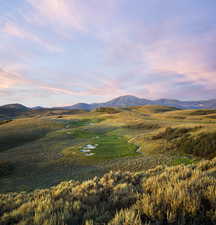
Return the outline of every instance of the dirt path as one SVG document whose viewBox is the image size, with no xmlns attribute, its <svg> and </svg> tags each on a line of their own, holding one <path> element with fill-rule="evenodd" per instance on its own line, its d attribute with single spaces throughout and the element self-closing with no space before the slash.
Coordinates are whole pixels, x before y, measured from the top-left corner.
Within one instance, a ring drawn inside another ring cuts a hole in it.
<svg viewBox="0 0 216 225">
<path fill-rule="evenodd" d="M 142 147 L 137 145 L 138 148 L 137 148 L 136 152 L 142 154 L 144 153 L 141 151 L 142 149 Z M 128 143 L 131 143 L 135 140 L 137 140 L 135 139 L 139 137 L 140 136 L 136 136 L 128 140 Z"/>
</svg>

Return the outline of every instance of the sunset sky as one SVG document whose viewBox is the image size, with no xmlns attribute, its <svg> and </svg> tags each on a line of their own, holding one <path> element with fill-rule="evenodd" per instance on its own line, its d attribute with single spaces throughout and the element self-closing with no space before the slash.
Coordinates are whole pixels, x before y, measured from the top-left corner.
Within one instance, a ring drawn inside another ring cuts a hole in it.
<svg viewBox="0 0 216 225">
<path fill-rule="evenodd" d="M 150 99 L 167 98 L 173 98 L 183 100 L 200 100 L 216 98 L 216 0 L 210 0 L 77 0 L 0 0 L 0 105 L 12 103 L 21 103 L 28 106 L 56 106 L 71 105 L 78 102 L 103 102 L 119 96 L 128 94 Z"/>
</svg>

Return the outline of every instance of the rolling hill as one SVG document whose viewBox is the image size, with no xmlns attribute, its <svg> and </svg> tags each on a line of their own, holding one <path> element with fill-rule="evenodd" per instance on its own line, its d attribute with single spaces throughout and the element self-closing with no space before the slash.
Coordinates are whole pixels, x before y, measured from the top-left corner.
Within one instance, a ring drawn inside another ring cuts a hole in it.
<svg viewBox="0 0 216 225">
<path fill-rule="evenodd" d="M 174 99 L 165 99 L 151 100 L 143 98 L 139 98 L 135 96 L 129 95 L 124 95 L 126 96 L 121 96 L 113 99 L 109 101 L 102 103 L 94 103 L 90 104 L 86 103 L 79 103 L 69 106 L 60 107 L 46 108 L 40 106 L 32 107 L 34 108 L 29 108 L 23 105 L 19 104 L 7 104 L 9 105 L 0 106 L 0 117 L 5 116 L 14 117 L 31 110 L 43 110 L 41 109 L 52 110 L 58 109 L 65 110 L 74 110 L 74 109 L 91 111 L 91 110 L 102 107 L 121 107 L 121 108 L 133 106 L 134 106 L 156 105 L 174 107 L 180 109 L 216 109 L 216 99 L 199 101 L 182 101 Z"/>
<path fill-rule="evenodd" d="M 172 99 L 166 99 L 150 100 L 136 97 L 136 96 L 127 95 L 125 96 L 121 96 L 113 99 L 107 102 L 101 103 L 95 103 L 91 104 L 83 103 L 79 103 L 71 106 L 63 107 L 66 109 L 75 109 L 90 110 L 101 107 L 125 107 L 133 106 L 154 105 L 158 105 L 175 107 L 181 109 L 216 109 L 216 99 L 211 100 L 197 101 L 183 101 Z"/>
<path fill-rule="evenodd" d="M 0 109 L 0 119 L 5 119 L 18 116 L 31 110 L 31 109 L 21 104 L 9 104 L 7 105 L 1 106 Z"/>
</svg>

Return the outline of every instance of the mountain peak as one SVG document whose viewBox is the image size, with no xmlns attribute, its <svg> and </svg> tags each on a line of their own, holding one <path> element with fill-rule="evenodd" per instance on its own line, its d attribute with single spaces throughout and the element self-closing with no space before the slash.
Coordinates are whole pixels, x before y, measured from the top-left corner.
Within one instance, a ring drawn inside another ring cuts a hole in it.
<svg viewBox="0 0 216 225">
<path fill-rule="evenodd" d="M 104 106 L 108 106 L 121 107 L 133 106 L 140 105 L 148 104 L 150 101 L 148 100 L 139 98 L 135 96 L 129 95 L 124 95 L 126 96 L 122 96 L 115 98 L 112 100 L 105 103 L 104 102 Z"/>
<path fill-rule="evenodd" d="M 118 98 L 134 98 L 138 99 L 138 97 L 133 95 L 125 95 L 117 97 Z"/>
<path fill-rule="evenodd" d="M 193 102 L 189 101 L 182 101 L 175 99 L 169 99 L 163 98 L 156 100 L 150 100 L 142 98 L 137 97 L 132 95 L 123 95 L 106 102 L 102 103 L 92 103 L 94 104 L 79 103 L 71 106 L 63 107 L 65 109 L 73 109 L 90 110 L 101 107 L 124 107 L 137 106 L 150 105 L 154 105 L 169 106 L 181 109 L 216 109 L 216 100 L 194 101 Z"/>
<path fill-rule="evenodd" d="M 112 100 L 110 101 L 117 100 L 134 100 L 141 99 L 137 97 L 132 95 L 123 95 L 125 96 L 120 96 L 115 98 Z"/>
</svg>

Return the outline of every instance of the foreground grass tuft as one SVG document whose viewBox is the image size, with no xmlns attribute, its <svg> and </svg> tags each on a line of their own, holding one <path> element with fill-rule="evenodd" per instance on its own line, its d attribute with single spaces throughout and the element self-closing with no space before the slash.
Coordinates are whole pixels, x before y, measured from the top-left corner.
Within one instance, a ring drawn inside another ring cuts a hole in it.
<svg viewBox="0 0 216 225">
<path fill-rule="evenodd" d="M 216 222 L 216 158 L 212 160 L 204 161 L 196 165 L 168 167 L 159 167 L 142 173 L 118 172 L 110 172 L 106 174 L 101 178 L 96 177 L 90 180 L 81 183 L 73 181 L 63 182 L 49 189 L 39 190 L 29 193 L 12 193 L 0 195 L 0 225 L 18 224 L 27 225 L 27 224 L 38 225 L 67 225 L 71 224 L 82 225 L 99 225 L 103 224 L 112 225 L 154 225 L 158 224 L 165 225 L 192 225 L 197 224 L 214 225 Z"/>
</svg>

